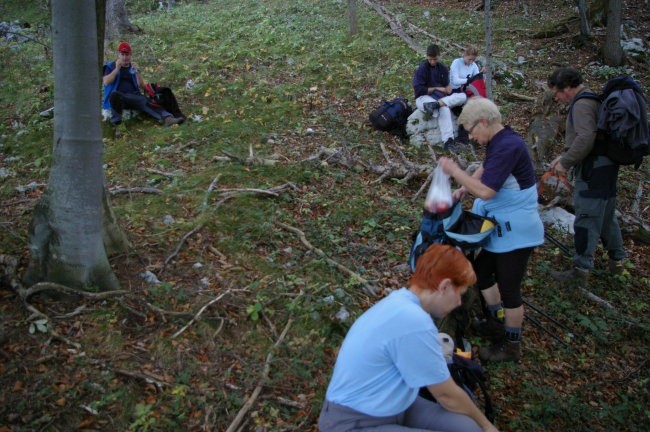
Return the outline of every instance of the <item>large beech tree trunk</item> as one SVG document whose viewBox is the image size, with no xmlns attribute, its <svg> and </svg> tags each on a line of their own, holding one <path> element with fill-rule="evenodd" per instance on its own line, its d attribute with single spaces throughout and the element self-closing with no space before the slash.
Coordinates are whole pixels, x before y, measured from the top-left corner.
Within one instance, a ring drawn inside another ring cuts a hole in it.
<svg viewBox="0 0 650 432">
<path fill-rule="evenodd" d="M 50 281 L 78 288 L 107 290 L 117 288 L 118 282 L 110 267 L 104 245 L 102 196 L 104 192 L 102 165 L 103 146 L 101 136 L 97 33 L 95 1 L 80 2 L 73 8 L 64 0 L 52 0 L 52 32 L 54 67 L 54 144 L 51 170 L 47 189 L 36 206 L 30 228 L 30 245 L 31 259 L 25 278 L 26 283 L 31 284 L 41 281 Z"/>
</svg>

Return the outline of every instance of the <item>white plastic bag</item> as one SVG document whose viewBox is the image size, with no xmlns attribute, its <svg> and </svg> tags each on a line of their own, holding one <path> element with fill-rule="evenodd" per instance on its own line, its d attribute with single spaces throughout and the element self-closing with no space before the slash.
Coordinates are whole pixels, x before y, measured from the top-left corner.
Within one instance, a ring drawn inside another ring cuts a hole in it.
<svg viewBox="0 0 650 432">
<path fill-rule="evenodd" d="M 424 206 L 425 209 L 433 213 L 443 213 L 451 207 L 452 203 L 452 194 L 450 182 L 448 174 L 444 173 L 440 165 L 438 165 L 434 171 L 430 187 L 426 196 Z"/>
</svg>

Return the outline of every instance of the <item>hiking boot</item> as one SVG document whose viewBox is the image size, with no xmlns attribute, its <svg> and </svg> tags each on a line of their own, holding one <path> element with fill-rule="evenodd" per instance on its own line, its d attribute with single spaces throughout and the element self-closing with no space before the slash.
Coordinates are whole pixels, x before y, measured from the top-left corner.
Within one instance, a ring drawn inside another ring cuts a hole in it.
<svg viewBox="0 0 650 432">
<path fill-rule="evenodd" d="M 439 113 L 438 112 L 438 111 L 440 107 L 440 103 L 438 101 L 434 101 L 432 102 L 424 103 L 423 106 L 425 112 L 433 117 L 437 117 Z"/>
<path fill-rule="evenodd" d="M 489 318 L 488 319 L 478 320 L 473 320 L 470 326 L 474 334 L 475 334 L 494 343 L 502 341 L 505 337 L 505 327 L 504 323 L 495 319 Z"/>
<path fill-rule="evenodd" d="M 163 124 L 168 127 L 173 125 L 182 123 L 184 119 L 171 116 L 168 116 L 163 119 Z"/>
<path fill-rule="evenodd" d="M 455 154 L 459 153 L 462 149 L 461 145 L 457 143 L 454 139 L 455 138 L 450 138 L 443 144 L 443 149 L 450 152 Z"/>
<path fill-rule="evenodd" d="M 121 124 L 122 120 L 122 119 L 121 115 L 115 115 L 110 118 L 110 123 L 114 126 Z"/>
<path fill-rule="evenodd" d="M 624 272 L 625 268 L 625 261 L 624 259 L 618 260 L 609 259 L 607 267 L 611 275 L 620 275 Z"/>
<path fill-rule="evenodd" d="M 575 267 L 570 270 L 564 271 L 551 271 L 550 275 L 555 280 L 563 283 L 570 282 L 586 282 L 589 274 L 589 272 L 587 269 L 583 269 L 578 267 Z"/>
<path fill-rule="evenodd" d="M 481 347 L 478 352 L 480 360 L 489 362 L 508 361 L 519 362 L 521 355 L 521 351 L 520 342 L 515 342 L 504 340 L 489 347 Z"/>
</svg>

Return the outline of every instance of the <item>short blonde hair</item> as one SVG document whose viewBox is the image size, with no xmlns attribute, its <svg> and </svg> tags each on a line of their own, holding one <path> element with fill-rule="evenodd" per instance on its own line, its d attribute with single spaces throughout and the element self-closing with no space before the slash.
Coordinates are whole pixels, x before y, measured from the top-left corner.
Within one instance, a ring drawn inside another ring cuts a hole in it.
<svg viewBox="0 0 650 432">
<path fill-rule="evenodd" d="M 467 46 L 466 46 L 463 52 L 464 55 L 475 56 L 477 56 L 479 52 L 478 48 L 474 45 L 469 45 Z"/>
<path fill-rule="evenodd" d="M 489 125 L 502 122 L 502 116 L 497 106 L 489 99 L 481 97 L 472 97 L 464 106 L 458 120 L 466 129 L 470 128 L 481 119 L 486 121 Z"/>
</svg>

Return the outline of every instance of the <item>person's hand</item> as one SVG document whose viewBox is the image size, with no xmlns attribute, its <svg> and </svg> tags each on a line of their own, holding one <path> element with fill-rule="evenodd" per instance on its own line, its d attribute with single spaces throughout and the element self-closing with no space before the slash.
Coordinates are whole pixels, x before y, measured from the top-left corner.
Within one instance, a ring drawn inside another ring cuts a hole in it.
<svg viewBox="0 0 650 432">
<path fill-rule="evenodd" d="M 139 68 L 137 64 L 138 63 L 132 62 L 131 63 L 131 68 L 136 72 L 134 73 L 139 73 Z"/>
<path fill-rule="evenodd" d="M 560 176 L 566 176 L 567 172 L 566 168 L 560 163 L 561 156 L 558 156 L 552 161 L 550 165 L 550 169 L 555 175 Z"/>
<path fill-rule="evenodd" d="M 467 191 L 464 187 L 460 187 L 452 192 L 452 198 L 453 202 L 457 202 L 462 200 L 466 194 Z"/>
<path fill-rule="evenodd" d="M 444 88 L 444 92 L 447 94 L 451 94 L 452 90 L 451 84 L 449 84 Z"/>
<path fill-rule="evenodd" d="M 567 174 L 567 170 L 561 163 L 557 163 L 554 167 L 553 170 L 554 174 L 560 177 L 565 177 Z"/>
<path fill-rule="evenodd" d="M 116 65 L 116 69 L 118 70 L 123 66 L 123 62 L 122 62 L 121 58 L 118 57 L 118 58 L 115 63 Z"/>
<path fill-rule="evenodd" d="M 444 173 L 445 173 L 449 175 L 453 175 L 452 173 L 458 168 L 459 168 L 456 162 L 450 158 L 446 157 L 441 157 L 438 161 L 438 165 L 440 165 Z"/>
</svg>

